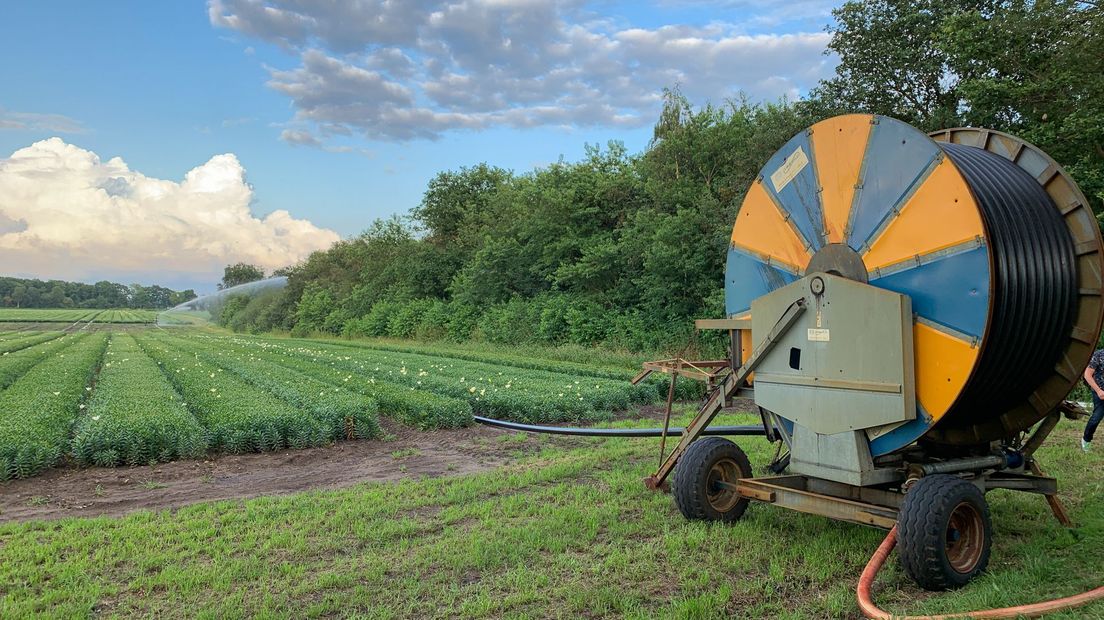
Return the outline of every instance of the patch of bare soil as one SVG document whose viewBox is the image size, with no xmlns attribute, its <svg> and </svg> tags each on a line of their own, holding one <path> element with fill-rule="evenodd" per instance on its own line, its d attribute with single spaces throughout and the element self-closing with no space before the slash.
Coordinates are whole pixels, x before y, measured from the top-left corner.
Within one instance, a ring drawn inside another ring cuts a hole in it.
<svg viewBox="0 0 1104 620">
<path fill-rule="evenodd" d="M 464 429 L 429 431 L 417 431 L 383 419 L 387 440 L 347 441 L 324 447 L 256 454 L 224 455 L 201 461 L 179 461 L 149 466 L 110 468 L 56 468 L 29 479 L 0 483 L 0 522 L 102 515 L 118 516 L 141 509 L 160 510 L 198 502 L 295 493 L 308 490 L 347 487 L 361 482 L 473 473 L 500 466 L 512 460 L 514 454 L 538 451 L 543 440 L 532 436 L 503 442 L 500 437 L 514 433 L 479 425 Z"/>
</svg>

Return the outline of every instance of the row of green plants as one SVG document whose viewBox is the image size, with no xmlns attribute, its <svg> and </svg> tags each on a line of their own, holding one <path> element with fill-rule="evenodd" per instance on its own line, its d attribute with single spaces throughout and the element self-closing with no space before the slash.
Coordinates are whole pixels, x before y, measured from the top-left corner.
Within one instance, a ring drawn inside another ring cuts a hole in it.
<svg viewBox="0 0 1104 620">
<path fill-rule="evenodd" d="M 257 388 L 272 394 L 304 411 L 327 426 L 327 440 L 350 439 L 366 439 L 378 437 L 381 433 L 378 415 L 378 403 L 368 395 L 350 390 L 346 387 L 329 384 L 292 369 L 280 366 L 235 348 L 217 347 L 188 338 L 158 336 L 156 340 L 184 353 L 228 371 Z"/>
<path fill-rule="evenodd" d="M 101 323 L 124 324 L 136 324 L 151 323 L 157 320 L 158 311 L 137 309 L 114 309 L 105 311 L 95 317 L 96 322 Z"/>
<path fill-rule="evenodd" d="M 185 401 L 188 408 L 207 430 L 208 446 L 213 450 L 234 453 L 272 451 L 284 448 L 299 448 L 322 445 L 327 442 L 327 427 L 321 421 L 303 414 L 292 405 L 248 383 L 218 366 L 202 361 L 197 355 L 185 353 L 153 338 L 141 337 L 137 341 L 145 353 L 158 363 L 168 380 Z"/>
<path fill-rule="evenodd" d="M 14 332 L 10 334 L 0 337 L 0 356 L 24 349 L 58 338 L 62 334 L 59 332 Z"/>
<path fill-rule="evenodd" d="M 356 340 L 341 341 L 308 339 L 306 341 L 324 344 L 339 344 L 356 348 L 448 358 L 526 369 L 554 372 L 562 374 L 609 379 L 616 381 L 628 381 L 639 371 L 566 361 L 536 358 L 502 352 L 487 353 L 435 346 L 414 342 L 404 343 Z M 676 384 L 676 399 L 689 400 L 700 398 L 705 394 L 703 384 L 690 381 L 683 381 Z M 652 375 L 646 380 L 648 385 L 653 385 L 662 396 L 666 397 L 670 385 L 669 377 Z"/>
<path fill-rule="evenodd" d="M 608 419 L 610 411 L 626 409 L 632 405 L 656 402 L 659 396 L 652 385 L 633 386 L 626 381 L 619 381 L 414 354 L 398 354 L 317 342 L 305 346 L 289 341 L 253 341 L 271 350 L 309 359 L 313 362 L 372 379 L 405 385 L 411 388 L 467 400 L 474 413 L 485 416 L 531 422 L 571 421 Z"/>
<path fill-rule="evenodd" d="M 60 337 L 52 338 L 36 345 L 5 352 L 0 355 L 0 390 L 6 388 L 39 364 L 62 351 L 75 342 L 75 335 L 65 335 Z"/>
<path fill-rule="evenodd" d="M 106 334 L 73 336 L 65 349 L 42 361 L 0 393 L 0 478 L 28 477 L 57 463 L 64 455 L 69 445 L 71 428 L 84 406 L 96 369 L 102 359 L 108 338 Z"/>
<path fill-rule="evenodd" d="M 130 324 L 153 323 L 156 319 L 158 312 L 153 310 L 137 309 L 111 309 L 107 310 L 93 309 L 20 308 L 0 308 L 0 322 L 15 322 L 70 323 L 82 321 L 93 321 L 99 323 Z"/>
<path fill-rule="evenodd" d="M 101 310 L 76 309 L 51 309 L 29 308 L 0 308 L 0 322 L 73 322 L 90 320 L 102 312 Z"/>
<path fill-rule="evenodd" d="M 142 465 L 154 462 L 165 462 L 181 458 L 198 458 L 207 452 L 207 433 L 168 381 L 157 364 L 141 350 L 132 335 L 118 334 L 111 338 L 86 411 L 77 422 L 72 443 L 72 456 L 82 465 L 114 466 L 119 465 Z"/>
<path fill-rule="evenodd" d="M 244 355 L 246 361 L 264 365 L 267 370 L 276 372 L 276 368 L 286 368 L 331 386 L 344 387 L 370 397 L 378 403 L 380 412 L 404 423 L 424 430 L 467 426 L 472 423 L 472 407 L 464 400 L 447 397 L 395 383 L 337 369 L 329 365 L 319 364 L 316 360 L 290 355 L 258 339 L 232 338 L 209 338 L 209 345 L 225 351 L 232 350 Z"/>
</svg>

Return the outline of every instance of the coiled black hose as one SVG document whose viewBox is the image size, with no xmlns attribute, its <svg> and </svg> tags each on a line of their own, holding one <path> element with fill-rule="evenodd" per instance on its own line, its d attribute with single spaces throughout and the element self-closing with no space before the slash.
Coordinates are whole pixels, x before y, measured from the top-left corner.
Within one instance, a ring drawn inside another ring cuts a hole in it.
<svg viewBox="0 0 1104 620">
<path fill-rule="evenodd" d="M 991 420 L 994 413 L 1002 414 L 1025 401 L 1053 370 L 1068 342 L 1076 310 L 1077 294 L 1076 259 L 1071 235 L 1052 199 L 1030 174 L 1002 156 L 978 148 L 941 142 L 941 148 L 961 172 L 974 193 L 983 220 L 991 250 L 990 315 L 979 361 L 973 375 L 942 424 L 956 427 Z"/>
</svg>

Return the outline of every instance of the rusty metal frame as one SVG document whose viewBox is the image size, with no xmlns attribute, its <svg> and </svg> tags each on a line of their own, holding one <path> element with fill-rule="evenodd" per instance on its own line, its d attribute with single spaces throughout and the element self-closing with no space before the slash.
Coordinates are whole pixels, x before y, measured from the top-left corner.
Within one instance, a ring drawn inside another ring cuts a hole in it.
<svg viewBox="0 0 1104 620">
<path fill-rule="evenodd" d="M 692 421 L 687 426 L 676 447 L 662 461 L 654 474 L 645 479 L 646 487 L 653 489 L 665 489 L 667 478 L 673 470 L 676 463 L 691 443 L 696 440 L 725 404 L 746 382 L 749 376 L 806 309 L 806 299 L 802 297 L 791 303 L 762 342 L 758 344 L 748 360 L 736 371 L 719 376 L 722 382 L 712 388 L 705 401 Z M 652 371 L 646 368 L 645 373 Z"/>
</svg>

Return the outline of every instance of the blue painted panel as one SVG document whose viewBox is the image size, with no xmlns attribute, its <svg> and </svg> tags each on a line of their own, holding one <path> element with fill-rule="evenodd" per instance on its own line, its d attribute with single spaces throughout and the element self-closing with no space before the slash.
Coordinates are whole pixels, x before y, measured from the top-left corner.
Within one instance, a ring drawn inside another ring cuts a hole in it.
<svg viewBox="0 0 1104 620">
<path fill-rule="evenodd" d="M 983 335 L 988 315 L 989 295 L 989 266 L 987 249 L 984 245 L 973 249 L 950 255 L 926 264 L 869 281 L 871 285 L 909 295 L 911 299 L 913 312 L 929 320 L 978 338 Z"/>
<path fill-rule="evenodd" d="M 891 453 L 909 445 L 921 437 L 933 427 L 933 422 L 929 414 L 917 404 L 917 418 L 869 442 L 872 456 L 876 457 Z"/>
<path fill-rule="evenodd" d="M 762 169 L 764 187 L 778 202 L 789 215 L 800 232 L 815 251 L 823 246 L 823 217 L 814 157 L 806 132 L 800 132 L 775 153 Z M 795 153 L 798 148 L 802 149 L 809 162 L 777 192 L 770 176 L 781 167 L 786 158 Z"/>
<path fill-rule="evenodd" d="M 750 255 L 730 248 L 727 259 L 725 278 L 726 313 L 730 316 L 750 309 L 751 303 L 754 299 L 797 280 L 797 276 L 770 266 Z"/>
<path fill-rule="evenodd" d="M 925 171 L 934 158 L 941 152 L 938 146 L 924 134 L 909 125 L 888 117 L 878 117 L 879 123 L 873 127 L 865 155 L 864 168 L 861 181 L 862 185 L 852 209 L 852 229 L 847 241 L 853 249 L 858 250 L 865 244 L 884 219 L 891 214 L 893 208 Z"/>
</svg>

